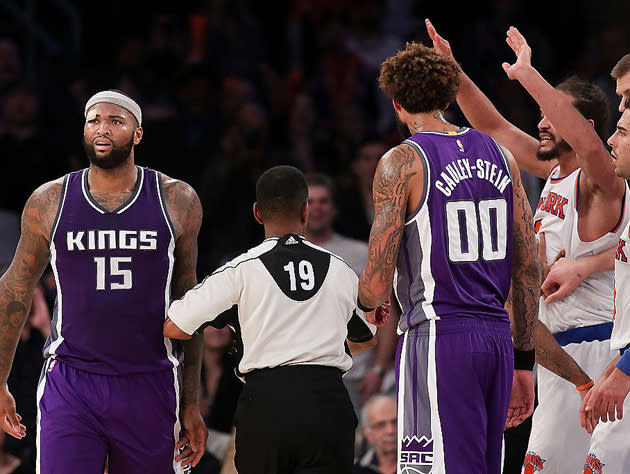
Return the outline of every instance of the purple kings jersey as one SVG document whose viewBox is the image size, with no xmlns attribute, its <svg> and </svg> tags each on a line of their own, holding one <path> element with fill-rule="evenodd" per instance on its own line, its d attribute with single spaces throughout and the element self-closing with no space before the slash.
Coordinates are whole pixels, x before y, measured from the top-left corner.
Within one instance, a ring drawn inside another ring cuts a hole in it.
<svg viewBox="0 0 630 474">
<path fill-rule="evenodd" d="M 170 340 L 163 336 L 162 330 L 170 298 L 170 289 L 174 258 L 174 233 L 163 198 L 159 172 L 138 166 L 138 177 L 135 189 L 130 199 L 117 210 L 110 212 L 100 206 L 89 193 L 87 183 L 88 169 L 70 173 L 64 180 L 61 203 L 51 235 L 51 263 L 57 286 L 57 297 L 54 308 L 50 335 L 44 350 L 45 357 L 57 357 L 76 369 L 107 375 L 129 374 L 171 369 L 179 363 Z"/>
<path fill-rule="evenodd" d="M 509 162 L 493 139 L 473 129 L 463 128 L 456 132 L 418 132 L 404 142 L 414 148 L 424 165 L 425 192 L 417 209 L 406 220 L 398 257 L 394 286 L 402 311 L 399 326 L 399 331 L 405 331 L 431 319 L 442 319 L 456 317 L 471 317 L 509 319 L 504 306 L 511 285 L 513 200 L 512 180 Z"/>
</svg>

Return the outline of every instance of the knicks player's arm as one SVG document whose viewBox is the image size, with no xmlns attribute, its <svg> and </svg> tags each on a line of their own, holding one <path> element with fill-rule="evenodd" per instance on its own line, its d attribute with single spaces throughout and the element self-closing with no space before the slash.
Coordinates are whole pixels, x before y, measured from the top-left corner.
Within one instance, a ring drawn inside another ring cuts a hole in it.
<svg viewBox="0 0 630 474">
<path fill-rule="evenodd" d="M 529 351 L 534 349 L 540 293 L 540 266 L 537 259 L 537 252 L 531 208 L 523 187 L 518 167 L 510 152 L 502 147 L 503 151 L 509 160 L 512 172 L 513 184 L 513 258 L 511 294 L 512 309 L 511 313 L 512 332 L 515 350 Z"/>
<path fill-rule="evenodd" d="M 570 97 L 550 85 L 531 64 L 531 50 L 524 38 L 515 28 L 509 28 L 507 42 L 518 57 L 516 61 L 512 66 L 504 62 L 504 68 L 510 79 L 518 80 L 538 104 L 545 115 L 554 126 L 558 133 L 576 152 L 579 166 L 583 169 L 589 184 L 593 187 L 593 191 L 608 197 L 616 202 L 624 193 L 625 189 L 624 180 L 616 176 L 614 162 L 602 140 L 595 131 L 592 120 L 587 120 L 572 104 Z M 615 211 L 617 217 L 619 209 Z"/>
<path fill-rule="evenodd" d="M 513 154 L 520 168 L 527 172 L 544 179 L 548 177 L 553 167 L 557 164 L 557 160 L 543 161 L 538 160 L 537 155 L 539 144 L 538 140 L 517 127 L 507 120 L 496 108 L 489 99 L 461 68 L 461 81 L 457 99 L 457 103 L 472 127 L 491 136 L 508 147 Z M 427 30 L 433 42 L 435 50 L 454 59 L 449 42 L 439 35 L 432 24 L 427 20 Z"/>
<path fill-rule="evenodd" d="M 391 294 L 398 253 L 411 193 L 421 197 L 424 185 L 422 161 L 416 157 L 413 147 L 402 143 L 387 152 L 379 161 L 373 180 L 374 218 L 369 238 L 368 259 L 366 268 L 360 276 L 359 285 L 359 304 L 364 308 L 375 308 L 386 300 Z"/>
<path fill-rule="evenodd" d="M 537 326 L 536 335 L 536 362 L 547 369 L 578 387 L 582 386 L 588 383 L 592 379 L 582 369 L 579 365 L 558 343 L 551 332 L 543 323 L 539 321 Z"/>
<path fill-rule="evenodd" d="M 21 235 L 12 261 L 8 269 L 0 279 L 0 423 L 5 431 L 13 436 L 20 437 L 19 423 L 15 410 L 15 403 L 6 385 L 21 332 L 29 313 L 34 291 L 49 261 L 50 256 L 49 245 L 49 237 L 59 204 L 63 180 L 60 179 L 40 186 L 29 198 L 24 208 L 21 223 Z"/>
<path fill-rule="evenodd" d="M 197 241 L 202 219 L 202 210 L 199 198 L 191 186 L 182 181 L 163 176 L 162 181 L 167 209 L 176 234 L 175 252 L 175 258 L 171 290 L 171 299 L 178 299 L 197 284 L 197 276 L 196 271 L 198 251 Z M 198 382 L 201 371 L 202 335 L 197 335 L 185 343 L 184 348 L 183 391 L 182 401 L 184 405 L 189 403 L 198 404 Z"/>
<path fill-rule="evenodd" d="M 549 304 L 559 299 L 565 298 L 581 284 L 586 278 L 595 273 L 614 270 L 614 264 L 617 247 L 613 247 L 598 254 L 577 260 L 564 258 L 561 258 L 552 265 L 544 281 L 541 286 L 541 290 L 545 298 L 545 303 Z"/>
</svg>

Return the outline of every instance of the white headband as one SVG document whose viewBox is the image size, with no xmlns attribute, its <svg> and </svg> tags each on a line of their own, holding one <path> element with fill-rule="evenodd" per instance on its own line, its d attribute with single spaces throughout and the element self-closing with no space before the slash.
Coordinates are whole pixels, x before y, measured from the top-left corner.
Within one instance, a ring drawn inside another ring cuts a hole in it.
<svg viewBox="0 0 630 474">
<path fill-rule="evenodd" d="M 140 128 L 142 125 L 142 113 L 139 105 L 132 99 L 121 93 L 111 90 L 105 90 L 95 94 L 87 101 L 84 112 L 86 119 L 88 110 L 94 105 L 98 103 L 111 103 L 122 107 L 129 111 L 136 119 Z"/>
</svg>

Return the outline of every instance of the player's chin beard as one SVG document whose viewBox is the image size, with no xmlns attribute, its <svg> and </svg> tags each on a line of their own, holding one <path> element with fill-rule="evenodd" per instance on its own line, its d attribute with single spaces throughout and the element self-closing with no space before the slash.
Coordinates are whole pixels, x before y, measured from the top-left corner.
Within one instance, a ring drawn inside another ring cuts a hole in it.
<svg viewBox="0 0 630 474">
<path fill-rule="evenodd" d="M 133 137 L 131 137 L 129 141 L 121 146 L 112 145 L 110 152 L 102 156 L 98 156 L 92 144 L 85 141 L 83 143 L 85 152 L 91 164 L 93 164 L 103 169 L 111 169 L 116 167 L 125 161 L 126 161 L 130 154 L 133 147 Z"/>
<path fill-rule="evenodd" d="M 573 150 L 571 147 L 564 139 L 562 139 L 550 149 L 546 151 L 541 151 L 540 146 L 538 149 L 536 155 L 539 161 L 549 161 L 558 158 L 561 153 Z"/>
<path fill-rule="evenodd" d="M 408 127 L 400 118 L 398 114 L 398 112 L 395 113 L 396 127 L 400 135 L 402 140 L 406 140 L 408 138 L 412 135 Z"/>
</svg>

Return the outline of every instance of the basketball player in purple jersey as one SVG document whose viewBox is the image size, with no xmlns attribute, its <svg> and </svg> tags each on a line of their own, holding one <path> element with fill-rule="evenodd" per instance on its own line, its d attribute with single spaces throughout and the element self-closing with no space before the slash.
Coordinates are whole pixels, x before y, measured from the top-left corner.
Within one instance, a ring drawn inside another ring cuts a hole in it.
<svg viewBox="0 0 630 474">
<path fill-rule="evenodd" d="M 373 182 L 375 215 L 370 237 L 368 266 L 360 278 L 359 303 L 366 311 L 385 300 L 393 287 L 402 310 L 399 324 L 400 340 L 397 358 L 398 388 L 398 472 L 443 474 L 500 473 L 502 436 L 508 414 L 508 424 L 517 424 L 533 412 L 533 353 L 540 284 L 531 210 L 523 189 L 517 165 L 508 150 L 480 131 L 454 126 L 444 119 L 443 111 L 455 99 L 459 85 L 459 67 L 454 61 L 421 44 L 412 43 L 382 64 L 379 80 L 381 88 L 392 100 L 402 131 L 408 138 L 382 156 Z M 511 285 L 513 302 L 513 328 L 504 307 Z"/>
<path fill-rule="evenodd" d="M 135 101 L 118 91 L 108 90 L 95 94 L 85 106 L 84 147 L 91 166 L 42 185 L 29 197 L 23 212 L 21 237 L 11 266 L 0 280 L 0 424 L 7 433 L 19 438 L 27 435 L 6 382 L 20 332 L 28 313 L 34 288 L 49 261 L 56 279 L 57 293 L 50 335 L 44 349 L 46 359 L 38 388 L 37 472 L 43 474 L 102 474 L 107 458 L 111 474 L 168 474 L 184 472 L 183 465 L 196 464 L 204 453 L 207 431 L 200 415 L 197 398 L 200 364 L 200 340 L 195 338 L 186 346 L 183 379 L 179 376 L 181 349 L 161 334 L 169 302 L 179 297 L 196 284 L 197 239 L 202 213 L 198 196 L 188 184 L 134 164 L 134 149 L 143 137 L 141 109 Z"/>
</svg>

